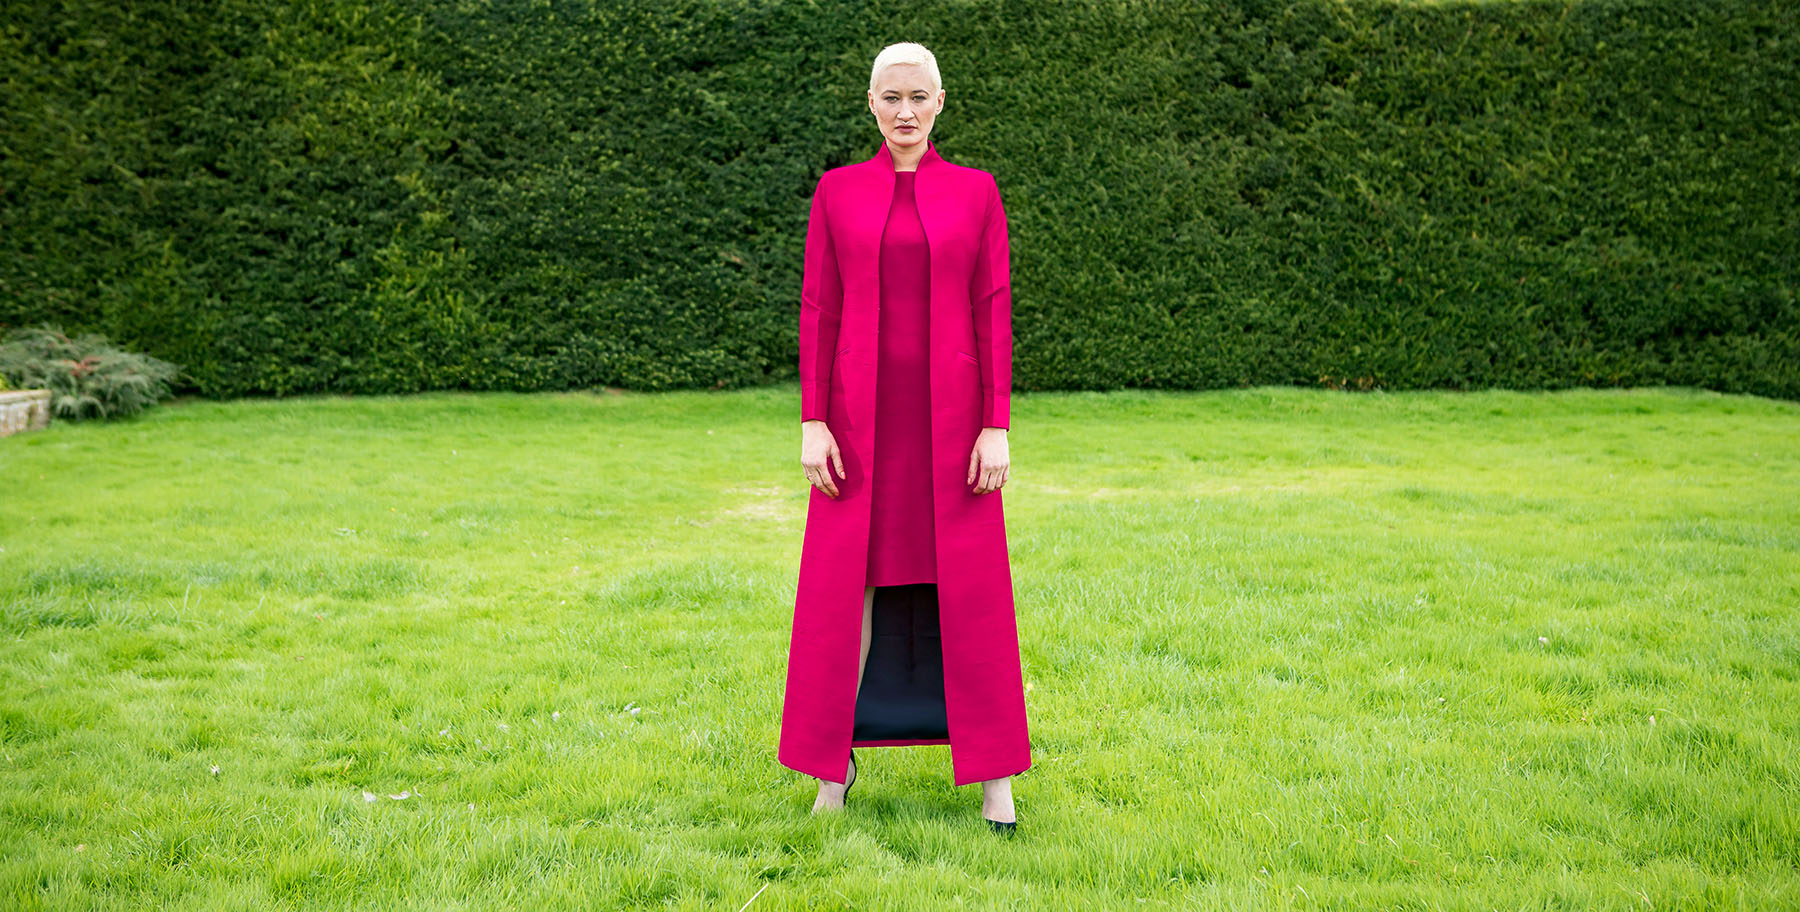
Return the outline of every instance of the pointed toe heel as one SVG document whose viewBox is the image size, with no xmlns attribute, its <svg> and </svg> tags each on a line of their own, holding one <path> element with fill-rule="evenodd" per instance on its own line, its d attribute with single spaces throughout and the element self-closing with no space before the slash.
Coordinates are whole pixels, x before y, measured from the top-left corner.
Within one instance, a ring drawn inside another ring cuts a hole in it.
<svg viewBox="0 0 1800 912">
<path fill-rule="evenodd" d="M 1016 821 L 1010 821 L 1002 822 L 983 817 L 992 830 L 998 833 L 1010 835 L 1016 832 Z"/>
<path fill-rule="evenodd" d="M 849 775 L 846 782 L 844 795 L 847 803 L 847 796 L 848 792 L 856 780 L 856 767 L 854 751 L 850 751 L 850 766 Z"/>
</svg>

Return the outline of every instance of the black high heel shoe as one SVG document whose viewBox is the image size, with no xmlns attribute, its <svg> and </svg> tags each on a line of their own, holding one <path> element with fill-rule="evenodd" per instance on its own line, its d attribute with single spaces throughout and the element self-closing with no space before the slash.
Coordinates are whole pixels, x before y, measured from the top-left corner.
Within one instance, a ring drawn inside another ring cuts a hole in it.
<svg viewBox="0 0 1800 912">
<path fill-rule="evenodd" d="M 844 795 L 847 803 L 847 793 L 856 780 L 856 767 L 853 749 L 850 753 L 850 771 L 845 786 Z"/>
<path fill-rule="evenodd" d="M 1016 832 L 1016 821 L 1010 821 L 1002 822 L 983 817 L 993 831 L 1000 833 L 1009 835 Z"/>
</svg>

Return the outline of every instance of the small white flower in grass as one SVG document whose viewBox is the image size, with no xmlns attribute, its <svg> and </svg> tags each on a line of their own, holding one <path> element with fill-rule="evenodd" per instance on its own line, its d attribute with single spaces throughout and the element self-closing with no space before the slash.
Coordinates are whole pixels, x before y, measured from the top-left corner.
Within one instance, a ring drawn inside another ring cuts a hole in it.
<svg viewBox="0 0 1800 912">
<path fill-rule="evenodd" d="M 553 722 L 560 720 L 560 711 L 554 711 L 551 715 Z"/>
<path fill-rule="evenodd" d="M 1656 720 L 1654 714 L 1649 715 L 1649 722 L 1653 727 L 1656 723 Z"/>
<path fill-rule="evenodd" d="M 387 797 L 394 800 L 404 800 L 413 797 L 413 793 L 409 791 L 403 791 L 397 794 L 389 794 Z"/>
<path fill-rule="evenodd" d="M 378 799 L 377 795 L 364 789 L 361 794 L 365 802 L 374 802 Z"/>
<path fill-rule="evenodd" d="M 450 727 L 447 726 L 439 731 L 440 736 L 445 736 L 447 737 L 450 731 Z"/>
<path fill-rule="evenodd" d="M 220 768 L 218 764 L 214 764 L 210 766 L 210 774 L 215 777 L 220 774 Z"/>
<path fill-rule="evenodd" d="M 509 724 L 502 722 L 497 723 L 497 727 L 502 731 L 509 731 Z"/>
<path fill-rule="evenodd" d="M 1540 644 L 1548 644 L 1548 639 L 1544 636 L 1539 636 L 1537 639 Z"/>
<path fill-rule="evenodd" d="M 635 701 L 628 703 L 623 710 L 633 715 L 640 713 L 640 708 L 636 706 Z"/>
</svg>

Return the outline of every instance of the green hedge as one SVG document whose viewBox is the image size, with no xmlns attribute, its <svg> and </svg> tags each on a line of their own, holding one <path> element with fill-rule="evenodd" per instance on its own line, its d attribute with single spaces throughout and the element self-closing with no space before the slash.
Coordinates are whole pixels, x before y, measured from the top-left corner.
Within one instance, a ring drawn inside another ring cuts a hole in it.
<svg viewBox="0 0 1800 912">
<path fill-rule="evenodd" d="M 938 53 L 949 96 L 933 138 L 948 159 L 996 172 L 1012 219 L 1018 389 L 1300 384 L 1382 388 L 1682 384 L 1800 399 L 1800 116 L 1800 7 L 1795 0 L 1669 0 L 1665 2 L 887 2 L 347 0 L 142 0 L 128 4 L 74 0 L 11 7 L 0 37 L 0 328 L 51 321 L 181 363 L 204 395 L 488 389 L 739 387 L 792 378 L 806 200 L 821 170 L 871 155 L 880 140 L 862 105 L 869 61 L 885 42 L 919 39 Z"/>
</svg>

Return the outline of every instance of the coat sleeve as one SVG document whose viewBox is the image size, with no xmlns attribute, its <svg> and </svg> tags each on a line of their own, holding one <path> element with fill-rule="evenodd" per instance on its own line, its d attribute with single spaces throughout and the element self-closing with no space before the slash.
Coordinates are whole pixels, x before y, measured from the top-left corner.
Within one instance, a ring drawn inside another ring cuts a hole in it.
<svg viewBox="0 0 1800 912">
<path fill-rule="evenodd" d="M 826 185 L 822 174 L 813 195 L 805 244 L 798 342 L 802 421 L 825 419 L 833 364 L 836 357 L 843 293 L 832 236 L 826 216 Z"/>
<path fill-rule="evenodd" d="M 980 372 L 982 427 L 1009 427 L 1012 350 L 1010 267 L 1010 251 L 1007 222 L 997 184 L 990 174 L 979 252 L 976 258 L 970 296 Z"/>
</svg>

